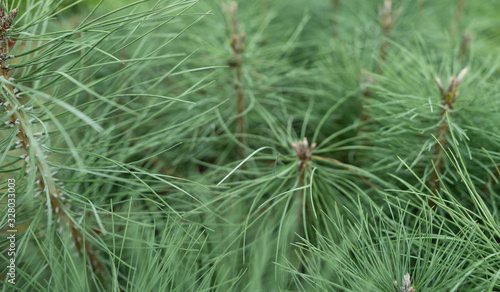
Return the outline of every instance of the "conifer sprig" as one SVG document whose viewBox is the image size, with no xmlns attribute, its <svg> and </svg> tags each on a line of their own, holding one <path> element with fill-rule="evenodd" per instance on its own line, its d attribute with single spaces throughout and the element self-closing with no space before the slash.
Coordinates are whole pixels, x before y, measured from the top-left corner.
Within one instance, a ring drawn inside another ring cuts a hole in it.
<svg viewBox="0 0 500 292">
<path fill-rule="evenodd" d="M 19 221 L 17 265 L 19 280 L 13 288 L 22 291 L 391 291 L 500 291 L 500 275 L 498 167 L 500 141 L 498 84 L 500 35 L 494 1 L 438 1 L 294 0 L 256 1 L 202 0 L 112 1 L 117 10 L 107 11 L 106 1 L 4 0 L 8 16 L 20 4 L 14 27 L 5 32 L 11 46 L 0 57 L 3 67 L 0 110 L 0 227 L 7 226 L 5 182 L 15 177 L 19 200 L 15 211 Z M 447 84 L 436 78 L 440 98 L 434 99 L 435 88 L 426 86 L 437 72 L 469 66 Z M 9 260 L 4 252 L 10 243 L 0 228 L 0 263 Z M 92 255 L 100 261 L 105 271 L 92 267 Z M 6 278 L 6 265 L 0 265 L 0 280 Z"/>
<path fill-rule="evenodd" d="M 384 0 L 384 4 L 378 7 L 379 11 L 380 23 L 381 29 L 382 27 L 383 37 L 382 44 L 380 48 L 380 59 L 382 63 L 386 60 L 389 45 L 389 41 L 392 29 L 401 12 L 401 9 L 394 10 L 392 6 L 392 0 Z M 377 70 L 380 73 L 382 69 L 381 69 L 380 65 Z"/>
<path fill-rule="evenodd" d="M 454 107 L 454 104 L 457 98 L 459 87 L 468 70 L 467 66 L 461 71 L 457 77 L 451 76 L 448 82 L 448 86 L 445 90 L 440 79 L 436 76 L 435 81 L 439 90 L 441 98 L 441 107 L 439 124 L 436 137 L 438 142 L 436 143 L 434 152 L 435 162 L 434 171 L 431 176 L 430 181 L 431 185 L 430 186 L 432 191 L 439 192 L 440 190 L 440 185 L 439 176 L 442 171 L 444 161 L 444 157 L 442 154 L 442 149 L 446 149 L 447 145 L 448 135 L 449 130 L 448 125 L 447 115 L 451 113 Z M 434 208 L 435 203 L 431 200 L 429 200 L 429 206 Z"/>
<path fill-rule="evenodd" d="M 470 44 L 473 38 L 472 34 L 466 31 L 464 31 L 462 35 L 462 39 L 459 52 L 459 58 L 463 60 L 466 56 L 469 50 Z"/>
<path fill-rule="evenodd" d="M 10 117 L 6 124 L 12 126 L 16 132 L 17 139 L 15 148 L 21 148 L 24 153 L 20 156 L 28 166 L 27 172 L 33 171 L 36 175 L 37 192 L 45 194 L 46 204 L 49 209 L 57 218 L 57 222 L 62 226 L 68 226 L 72 239 L 79 254 L 86 253 L 87 258 L 93 271 L 98 272 L 105 273 L 105 268 L 93 250 L 92 246 L 88 240 L 84 240 L 83 232 L 78 226 L 67 212 L 71 206 L 64 198 L 59 190 L 58 180 L 55 176 L 55 171 L 49 166 L 47 149 L 44 149 L 44 145 L 39 145 L 41 139 L 48 140 L 48 137 L 44 137 L 44 132 L 35 133 L 32 121 L 36 119 L 36 115 L 28 112 L 34 112 L 33 107 L 21 104 L 20 100 L 22 92 L 15 88 L 15 82 L 13 78 L 9 78 L 9 65 L 5 57 L 1 62 L 1 76 L 5 80 L 9 79 L 10 83 L 5 83 L 3 87 L 2 96 L 3 102 L 7 105 L 5 109 Z M 9 52 L 9 37 L 4 33 L 9 31 L 18 13 L 18 8 L 13 9 L 9 14 L 5 13 L 5 5 L 0 10 L 0 20 L 1 26 L 0 37 L 1 49 L 0 56 L 7 56 Z"/>
<path fill-rule="evenodd" d="M 243 61 L 244 63 L 243 53 L 245 49 L 245 43 L 246 33 L 240 33 L 237 15 L 238 4 L 236 2 L 232 2 L 224 7 L 230 19 L 232 36 L 230 42 L 233 55 L 233 59 L 228 62 L 229 66 L 235 70 L 234 85 L 237 102 L 237 118 L 238 140 L 240 143 L 238 146 L 238 152 L 241 158 L 244 157 L 244 148 L 240 145 L 244 144 L 245 124 L 245 120 L 244 116 L 245 108 L 244 82 L 243 69 Z"/>
<path fill-rule="evenodd" d="M 332 27 L 332 36 L 335 37 L 337 33 L 336 31 L 337 21 L 339 11 L 341 2 L 340 0 L 333 0 L 331 1 L 332 11 L 331 25 Z"/>
</svg>

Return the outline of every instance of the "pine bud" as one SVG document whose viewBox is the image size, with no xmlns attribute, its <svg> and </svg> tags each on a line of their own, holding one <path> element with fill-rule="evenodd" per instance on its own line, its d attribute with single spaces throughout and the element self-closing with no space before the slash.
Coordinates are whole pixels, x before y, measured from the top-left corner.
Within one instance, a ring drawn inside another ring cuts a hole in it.
<svg viewBox="0 0 500 292">
<path fill-rule="evenodd" d="M 13 21 L 15 19 L 18 13 L 18 8 L 13 9 L 10 13 L 10 15 Z"/>
</svg>

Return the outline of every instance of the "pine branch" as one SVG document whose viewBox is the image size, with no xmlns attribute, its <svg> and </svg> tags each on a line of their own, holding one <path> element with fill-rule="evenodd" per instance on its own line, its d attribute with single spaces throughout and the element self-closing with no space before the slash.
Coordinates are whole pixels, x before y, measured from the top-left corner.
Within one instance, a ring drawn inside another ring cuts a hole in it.
<svg viewBox="0 0 500 292">
<path fill-rule="evenodd" d="M 384 0 L 384 5 L 379 5 L 379 9 L 380 25 L 382 29 L 383 35 L 383 39 L 382 44 L 380 48 L 380 59 L 382 63 L 386 60 L 388 49 L 391 32 L 394 25 L 401 12 L 401 9 L 393 10 L 392 7 L 392 0 Z M 382 72 L 381 66 L 379 65 L 377 70 L 378 74 Z"/>
<path fill-rule="evenodd" d="M 245 103 L 243 81 L 243 54 L 245 47 L 244 41 L 245 43 L 246 33 L 239 34 L 238 25 L 238 20 L 236 15 L 237 7 L 237 2 L 233 2 L 224 8 L 226 8 L 226 12 L 229 16 L 231 20 L 232 30 L 233 35 L 231 41 L 231 46 L 233 53 L 233 60 L 229 62 L 229 66 L 236 71 L 234 82 L 234 86 L 237 97 L 237 109 L 238 139 L 240 143 L 238 147 L 238 151 L 240 158 L 244 158 L 244 148 L 240 145 L 244 144 L 245 122 L 243 114 L 245 110 Z"/>
<path fill-rule="evenodd" d="M 465 31 L 462 35 L 462 39 L 459 52 L 459 57 L 462 61 L 464 59 L 467 54 L 469 50 L 470 43 L 472 39 L 472 34 L 469 33 Z"/>
<path fill-rule="evenodd" d="M 452 35 L 453 34 L 454 34 L 458 27 L 462 18 L 465 7 L 467 3 L 466 4 L 466 0 L 459 0 L 459 1 L 455 10 L 454 15 L 454 16 L 450 31 Z"/>
<path fill-rule="evenodd" d="M 0 9 L 0 20 L 1 24 L 0 37 L 0 49 L 1 63 L 0 75 L 6 80 L 11 81 L 5 84 L 2 93 L 7 114 L 10 117 L 6 124 L 13 128 L 17 128 L 17 137 L 16 148 L 22 149 L 24 153 L 21 157 L 30 165 L 27 172 L 33 171 L 36 172 L 36 182 L 40 190 L 38 194 L 43 193 L 47 193 L 48 195 L 51 212 L 58 217 L 57 222 L 62 225 L 63 222 L 68 225 L 77 250 L 80 255 L 85 252 L 88 259 L 94 272 L 100 271 L 104 273 L 105 269 L 103 265 L 93 251 L 92 245 L 87 241 L 83 242 L 83 231 L 79 228 L 65 211 L 65 207 L 70 207 L 59 190 L 56 179 L 46 159 L 47 157 L 38 143 L 37 137 L 42 136 L 44 133 L 34 133 L 30 128 L 32 121 L 28 113 L 33 110 L 33 107 L 27 107 L 23 105 L 19 101 L 21 94 L 14 86 L 14 79 L 9 77 L 9 66 L 6 58 L 9 48 L 8 44 L 10 39 L 5 33 L 10 29 L 18 12 L 17 8 L 13 10 L 8 14 L 5 13 L 5 7 Z M 8 97 L 15 97 L 14 99 Z"/>
<path fill-rule="evenodd" d="M 440 79 L 436 76 L 435 80 L 440 92 L 442 108 L 440 112 L 440 120 L 437 132 L 437 137 L 438 143 L 436 143 L 435 148 L 434 156 L 436 160 L 435 163 L 435 168 L 430 180 L 431 190 L 434 191 L 439 192 L 440 188 L 440 182 L 439 177 L 442 172 L 444 157 L 442 151 L 447 145 L 447 137 L 449 130 L 446 115 L 453 110 L 456 99 L 458 95 L 458 90 L 463 78 L 466 74 L 468 69 L 467 67 L 461 71 L 455 80 L 455 76 L 450 77 L 447 89 L 445 90 Z M 429 199 L 429 206 L 434 209 L 435 205 L 434 200 Z"/>
<path fill-rule="evenodd" d="M 307 220 L 308 206 L 307 201 L 305 198 L 305 194 L 302 188 L 305 186 L 306 170 L 311 170 L 311 163 L 312 153 L 318 144 L 314 143 L 310 146 L 307 138 L 304 137 L 301 141 L 300 139 L 297 144 L 290 140 L 290 144 L 296 155 L 299 160 L 298 164 L 299 178 L 299 183 L 298 187 L 300 192 L 297 199 L 299 203 L 297 205 L 298 222 L 302 222 L 304 228 L 298 230 L 298 236 L 305 236 L 306 240 L 311 240 L 308 230 L 308 224 Z M 299 266 L 297 270 L 304 271 L 305 267 L 302 263 L 302 261 L 305 257 L 304 253 L 299 253 L 298 255 L 301 259 Z M 314 204 L 315 203 L 311 202 L 312 208 L 315 215 L 316 215 Z M 312 225 L 312 222 L 309 222 L 309 225 Z"/>
<path fill-rule="evenodd" d="M 401 13 L 401 9 L 393 10 L 392 5 L 392 0 L 384 0 L 384 5 L 378 5 L 379 19 L 380 27 L 381 27 L 383 35 L 382 43 L 380 47 L 379 55 L 380 59 L 379 63 L 377 66 L 376 71 L 378 74 L 382 74 L 382 64 L 386 61 L 389 43 L 390 36 L 395 22 Z M 372 95 L 371 89 L 369 88 L 369 84 L 375 83 L 372 77 L 368 75 L 365 69 L 362 69 L 361 74 L 361 90 L 364 98 L 370 98 Z M 361 120 L 365 122 L 370 122 L 370 116 L 366 112 L 365 105 L 364 101 L 361 111 Z M 364 143 L 368 142 L 365 139 L 363 142 Z"/>
</svg>

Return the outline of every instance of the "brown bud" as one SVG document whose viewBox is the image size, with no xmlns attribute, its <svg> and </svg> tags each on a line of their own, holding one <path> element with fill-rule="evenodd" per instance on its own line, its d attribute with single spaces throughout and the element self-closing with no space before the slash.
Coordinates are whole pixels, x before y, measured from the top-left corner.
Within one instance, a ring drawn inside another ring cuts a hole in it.
<svg viewBox="0 0 500 292">
<path fill-rule="evenodd" d="M 232 36 L 231 45 L 234 47 L 236 47 L 238 43 L 238 39 L 239 39 L 237 34 L 235 34 Z"/>
<path fill-rule="evenodd" d="M 444 90 L 441 80 L 437 77 L 435 77 L 435 81 L 439 89 L 442 96 L 444 95 Z"/>
<path fill-rule="evenodd" d="M 15 19 L 18 13 L 18 8 L 13 9 L 10 13 L 10 15 L 13 21 Z"/>
<path fill-rule="evenodd" d="M 456 79 L 455 82 L 454 86 L 457 87 L 459 86 L 462 80 L 466 74 L 468 70 L 468 67 L 465 67 L 459 74 Z"/>
<path fill-rule="evenodd" d="M 305 137 L 304 136 L 303 143 L 304 147 L 308 149 L 309 147 L 309 143 L 307 138 Z"/>
</svg>

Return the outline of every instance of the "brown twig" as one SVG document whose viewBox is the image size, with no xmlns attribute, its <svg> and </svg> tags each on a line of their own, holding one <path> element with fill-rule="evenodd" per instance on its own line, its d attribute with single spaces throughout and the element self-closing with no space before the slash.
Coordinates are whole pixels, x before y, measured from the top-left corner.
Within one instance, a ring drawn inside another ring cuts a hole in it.
<svg viewBox="0 0 500 292">
<path fill-rule="evenodd" d="M 246 33 L 239 34 L 238 27 L 238 21 L 236 16 L 237 6 L 237 2 L 233 2 L 224 8 L 230 17 L 231 21 L 232 29 L 231 47 L 233 52 L 233 60 L 229 61 L 228 65 L 236 71 L 234 83 L 234 86 L 237 97 L 237 109 L 238 141 L 241 143 L 238 146 L 239 157 L 244 158 L 244 150 L 242 146 L 244 144 L 245 122 L 243 114 L 245 110 L 245 103 L 243 81 L 243 54 L 245 47 L 244 41 L 245 43 Z"/>
<path fill-rule="evenodd" d="M 466 67 L 459 73 L 458 77 L 452 76 L 449 80 L 447 89 L 445 90 L 440 79 L 436 76 L 435 81 L 440 91 L 442 108 L 440 114 L 440 120 L 437 132 L 438 132 L 437 137 L 438 143 L 436 143 L 434 155 L 435 159 L 435 169 L 430 178 L 431 191 L 439 192 L 440 188 L 440 183 L 439 176 L 442 170 L 444 159 L 442 152 L 442 149 L 446 147 L 447 143 L 447 135 L 449 130 L 446 118 L 447 113 L 453 110 L 454 104 L 458 95 L 458 90 L 461 82 L 467 72 L 468 68 Z M 429 199 L 429 206 L 432 208 L 436 207 L 433 199 Z"/>
<path fill-rule="evenodd" d="M 393 10 L 392 5 L 392 0 L 384 0 L 384 4 L 378 6 L 379 18 L 380 27 L 381 27 L 383 35 L 379 56 L 380 56 L 380 62 L 377 66 L 375 70 L 378 74 L 382 74 L 382 63 L 386 61 L 389 44 L 390 35 L 395 22 L 401 13 L 401 9 Z M 368 75 L 365 69 L 362 69 L 360 78 L 361 88 L 362 93 L 365 98 L 370 98 L 372 94 L 371 89 L 367 85 L 375 82 L 372 77 Z M 360 115 L 363 122 L 369 122 L 370 118 L 366 111 L 365 106 L 365 102 L 363 102 Z"/>
<path fill-rule="evenodd" d="M 361 84 L 361 92 L 364 98 L 369 98 L 372 96 L 370 85 L 375 83 L 375 81 L 372 76 L 369 75 L 365 69 L 362 69 L 361 72 L 360 82 Z M 361 119 L 364 123 L 368 123 L 370 121 L 370 117 L 366 110 L 366 100 L 364 99 L 362 101 L 361 113 L 360 115 Z M 364 144 L 368 141 L 364 140 L 363 142 Z M 362 127 L 360 131 L 364 131 Z"/>
<path fill-rule="evenodd" d="M 455 10 L 453 21 L 451 25 L 451 29 L 450 30 L 451 34 L 454 34 L 456 31 L 460 23 L 463 13 L 465 9 L 466 4 L 466 0 L 460 0 L 457 5 L 457 6 Z"/>
<path fill-rule="evenodd" d="M 31 166 L 35 168 L 36 176 L 36 181 L 41 191 L 49 194 L 49 199 L 51 212 L 58 217 L 57 223 L 62 224 L 61 220 L 69 226 L 72 238 L 79 253 L 85 252 L 94 272 L 98 270 L 105 272 L 104 266 L 102 264 L 93 252 L 92 247 L 88 241 L 83 242 L 83 237 L 79 228 L 65 211 L 63 207 L 68 207 L 58 187 L 54 175 L 45 159 L 45 153 L 40 152 L 41 147 L 32 147 L 38 143 L 35 137 L 43 135 L 40 133 L 29 133 L 26 128 L 31 122 L 28 113 L 33 107 L 27 107 L 19 103 L 20 94 L 16 88 L 12 85 L 13 79 L 10 79 L 10 83 L 5 84 L 4 90 L 1 93 L 6 108 L 6 112 L 10 115 L 9 119 L 5 124 L 13 128 L 17 125 L 17 131 L 16 135 L 18 139 L 16 148 L 20 148 L 25 153 L 20 157 L 28 163 L 32 160 Z M 9 42 L 10 38 L 5 34 L 11 27 L 18 12 L 17 8 L 13 10 L 8 14 L 5 13 L 5 7 L 1 7 L 0 12 L 0 74 L 5 80 L 9 80 L 9 66 L 7 62 L 9 49 Z M 10 100 L 7 96 L 14 96 L 15 100 Z M 33 171 L 29 167 L 27 171 Z"/>
<path fill-rule="evenodd" d="M 462 40 L 459 53 L 459 58 L 461 59 L 465 58 L 466 55 L 468 51 L 470 43 L 472 39 L 472 35 L 470 33 L 466 32 L 465 31 L 462 35 Z"/>
<path fill-rule="evenodd" d="M 383 35 L 383 39 L 380 50 L 380 59 L 383 63 L 386 59 L 388 50 L 389 42 L 390 35 L 394 24 L 401 12 L 401 9 L 396 9 L 398 10 L 393 11 L 392 6 L 392 0 L 384 0 L 384 5 L 379 5 L 379 12 L 380 24 L 382 29 Z M 381 66 L 379 65 L 377 70 L 378 74 L 382 72 Z"/>
<path fill-rule="evenodd" d="M 297 209 L 296 213 L 299 214 L 298 218 L 298 222 L 304 222 L 304 230 L 300 229 L 297 233 L 298 237 L 304 235 L 308 240 L 313 241 L 308 231 L 306 225 L 308 211 L 308 207 L 307 200 L 304 199 L 305 194 L 302 188 L 305 186 L 306 169 L 311 169 L 311 163 L 312 153 L 316 146 L 316 142 L 310 145 L 306 137 L 301 140 L 299 140 L 297 144 L 291 141 L 290 140 L 290 144 L 296 155 L 299 160 L 298 164 L 299 178 L 299 188 L 301 188 L 300 192 L 297 199 L 298 200 Z M 300 263 L 298 268 L 301 272 L 306 268 Z M 304 254 L 300 254 L 299 256 L 304 256 Z M 311 204 L 315 204 L 312 201 Z M 314 206 L 312 206 L 312 207 L 314 211 Z M 312 237 L 315 234 L 311 234 Z"/>
</svg>

